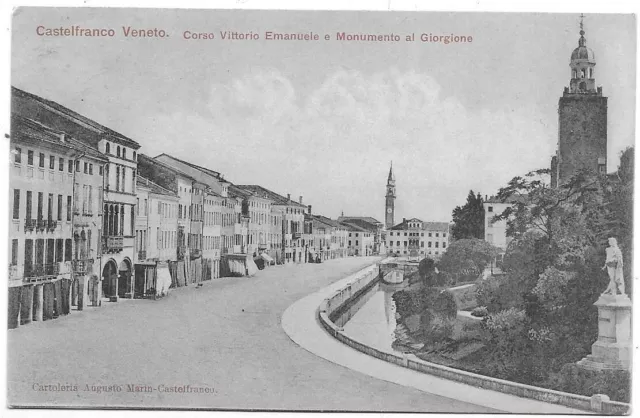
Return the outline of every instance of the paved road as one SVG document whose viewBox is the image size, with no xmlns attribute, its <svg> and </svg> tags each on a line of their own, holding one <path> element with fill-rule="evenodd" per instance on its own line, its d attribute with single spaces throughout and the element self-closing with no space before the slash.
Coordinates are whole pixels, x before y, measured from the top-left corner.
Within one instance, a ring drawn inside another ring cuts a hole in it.
<svg viewBox="0 0 640 418">
<path fill-rule="evenodd" d="M 270 268 L 253 278 L 227 278 L 210 282 L 199 288 L 192 287 L 176 290 L 167 298 L 156 301 L 138 300 L 112 303 L 52 321 L 31 324 L 8 332 L 8 402 L 12 405 L 104 406 L 298 410 L 488 412 L 492 410 L 376 379 L 337 365 L 312 354 L 293 343 L 281 329 L 281 315 L 293 302 L 371 263 L 374 259 L 365 257 L 334 260 L 325 263 Z M 167 387 L 186 385 L 215 388 L 214 394 L 161 393 L 156 389 L 163 384 Z M 77 385 L 78 391 L 49 391 L 33 390 L 39 387 L 59 384 Z M 121 392 L 84 391 L 88 386 L 120 386 Z M 128 392 L 126 384 L 149 385 L 154 392 Z"/>
</svg>

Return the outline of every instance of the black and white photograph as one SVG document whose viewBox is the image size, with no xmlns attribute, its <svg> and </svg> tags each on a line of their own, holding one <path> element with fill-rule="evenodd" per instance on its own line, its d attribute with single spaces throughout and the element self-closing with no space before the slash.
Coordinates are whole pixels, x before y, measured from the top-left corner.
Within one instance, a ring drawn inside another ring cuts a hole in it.
<svg viewBox="0 0 640 418">
<path fill-rule="evenodd" d="M 7 194 L 6 390 L 6 408 L 230 411 L 600 415 L 629 415 L 632 409 L 634 250 L 634 168 L 636 105 L 637 20 L 635 13 L 458 11 L 282 10 L 23 6 L 11 10 L 10 89 L 5 89 L 10 116 L 5 133 Z"/>
</svg>

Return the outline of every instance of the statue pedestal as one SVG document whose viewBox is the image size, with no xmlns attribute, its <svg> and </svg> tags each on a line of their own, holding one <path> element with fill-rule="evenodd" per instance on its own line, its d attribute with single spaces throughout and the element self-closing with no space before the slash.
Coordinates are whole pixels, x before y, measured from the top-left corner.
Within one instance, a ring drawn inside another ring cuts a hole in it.
<svg viewBox="0 0 640 418">
<path fill-rule="evenodd" d="M 577 363 L 580 367 L 591 370 L 631 370 L 632 341 L 631 336 L 631 310 L 632 304 L 627 295 L 601 295 L 594 305 L 598 306 L 598 339 L 592 346 L 592 353 Z"/>
</svg>

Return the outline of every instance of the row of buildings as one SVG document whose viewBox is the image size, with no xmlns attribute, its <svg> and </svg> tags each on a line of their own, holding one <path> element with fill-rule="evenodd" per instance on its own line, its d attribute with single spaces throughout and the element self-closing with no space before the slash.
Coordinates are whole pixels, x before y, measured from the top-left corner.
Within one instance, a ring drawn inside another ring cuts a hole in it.
<svg viewBox="0 0 640 418">
<path fill-rule="evenodd" d="M 164 154 L 153 157 L 140 153 L 139 143 L 61 105 L 12 87 L 10 201 L 12 215 L 10 225 L 9 308 L 9 327 L 68 314 L 74 305 L 78 310 L 118 299 L 162 295 L 169 289 L 220 277 L 250 274 L 260 265 L 315 262 L 341 257 L 375 254 L 380 251 L 382 223 L 367 218 L 345 217 L 335 220 L 313 213 L 311 205 L 305 205 L 301 196 L 296 200 L 276 193 L 262 186 L 232 184 L 219 172 Z"/>
</svg>

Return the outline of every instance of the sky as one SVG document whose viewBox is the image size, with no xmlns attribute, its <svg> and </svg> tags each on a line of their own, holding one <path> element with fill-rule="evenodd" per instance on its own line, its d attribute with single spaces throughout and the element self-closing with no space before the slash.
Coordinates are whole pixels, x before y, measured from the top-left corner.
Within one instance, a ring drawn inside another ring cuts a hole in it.
<svg viewBox="0 0 640 418">
<path fill-rule="evenodd" d="M 62 104 L 139 142 L 143 153 L 154 156 L 164 152 L 220 172 L 235 184 L 257 184 L 313 205 L 313 211 L 329 217 L 362 215 L 384 220 L 385 186 L 391 160 L 397 182 L 396 221 L 413 217 L 428 221 L 450 221 L 453 207 L 464 204 L 469 189 L 491 196 L 513 177 L 537 168 L 547 168 L 556 146 L 558 126 L 557 103 L 570 78 L 569 59 L 578 42 L 579 14 L 453 13 L 413 12 L 309 12 L 140 9 L 19 9 L 13 14 L 11 79 L 14 86 Z M 621 151 L 634 143 L 636 37 L 634 16 L 618 14 L 588 14 L 584 20 L 587 43 L 596 55 L 596 82 L 608 98 L 608 171 L 615 171 Z M 75 25 L 85 28 L 113 28 L 118 35 L 112 38 L 43 37 L 36 34 L 36 27 L 59 28 Z M 336 32 L 399 35 L 400 43 L 335 41 Z M 317 33 L 321 41 L 264 41 L 265 31 Z M 164 29 L 170 37 L 137 39 L 122 37 L 123 27 Z M 419 39 L 421 33 L 473 36 L 472 43 L 423 43 Z M 254 32 L 261 36 L 260 41 L 221 40 L 220 31 Z M 183 31 L 214 33 L 214 40 L 185 40 Z M 404 37 L 413 32 L 418 40 L 407 42 Z"/>
</svg>

